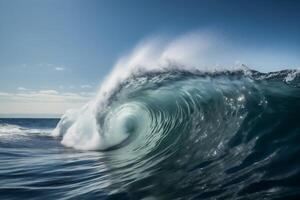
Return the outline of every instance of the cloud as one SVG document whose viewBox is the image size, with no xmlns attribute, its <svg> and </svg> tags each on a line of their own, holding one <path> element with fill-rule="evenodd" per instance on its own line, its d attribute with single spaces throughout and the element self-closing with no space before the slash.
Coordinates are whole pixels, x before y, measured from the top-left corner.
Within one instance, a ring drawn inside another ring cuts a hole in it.
<svg viewBox="0 0 300 200">
<path fill-rule="evenodd" d="M 40 90 L 42 91 L 38 91 L 42 94 L 55 95 L 56 95 L 60 94 L 55 90 Z"/>
<path fill-rule="evenodd" d="M 88 84 L 85 84 L 80 86 L 83 90 L 84 89 L 92 88 L 92 86 Z"/>
<path fill-rule="evenodd" d="M 28 90 L 22 90 L 26 88 L 19 87 L 22 89 L 17 92 L 12 93 L 6 92 L 0 92 L 0 104 L 1 102 L 0 110 L 0 114 L 18 113 L 19 114 L 43 114 L 47 113 L 52 114 L 63 114 L 66 110 L 74 108 L 79 108 L 92 99 L 96 95 L 92 93 L 77 93 L 59 92 L 55 90 L 42 90 L 38 91 Z"/>
<path fill-rule="evenodd" d="M 11 93 L 0 92 L 0 98 L 3 97 L 9 96 L 10 94 Z"/>
<path fill-rule="evenodd" d="M 55 67 L 55 70 L 58 71 L 64 71 L 66 69 L 62 66 L 58 67 Z"/>
<path fill-rule="evenodd" d="M 16 88 L 21 91 L 25 91 L 30 90 L 24 87 L 19 86 L 21 87 Z"/>
<path fill-rule="evenodd" d="M 91 97 L 86 95 L 84 96 L 80 94 L 74 93 L 59 93 L 58 91 L 54 90 L 43 90 L 39 91 L 25 91 L 14 93 L 6 93 L 9 95 L 5 95 L 11 99 L 9 100 L 20 102 L 18 101 L 29 102 L 42 102 L 46 103 L 59 102 L 85 102 L 91 98 Z"/>
</svg>

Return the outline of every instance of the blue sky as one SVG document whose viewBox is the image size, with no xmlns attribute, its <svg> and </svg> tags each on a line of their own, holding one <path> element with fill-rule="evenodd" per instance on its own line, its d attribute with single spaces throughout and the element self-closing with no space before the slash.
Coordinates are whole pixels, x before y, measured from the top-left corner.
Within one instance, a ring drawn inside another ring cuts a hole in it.
<svg viewBox="0 0 300 200">
<path fill-rule="evenodd" d="M 196 1 L 186 0 L 153 0 L 149 1 L 143 0 L 130 1 L 116 0 L 6 0 L 0 0 L 0 116 L 9 116 L 17 114 L 28 115 L 55 115 L 62 114 L 65 109 L 80 106 L 95 94 L 101 82 L 109 72 L 119 57 L 131 50 L 137 43 L 145 38 L 155 35 L 163 35 L 170 38 L 194 30 L 209 30 L 220 35 L 237 48 L 250 50 L 242 61 L 263 71 L 277 70 L 283 68 L 298 68 L 300 64 L 300 1 L 286 1 L 272 0 L 260 1 L 248 1 L 244 0 L 234 1 L 200 0 Z M 233 57 L 232 61 L 241 59 Z M 255 54 L 250 52 L 260 52 Z"/>
</svg>

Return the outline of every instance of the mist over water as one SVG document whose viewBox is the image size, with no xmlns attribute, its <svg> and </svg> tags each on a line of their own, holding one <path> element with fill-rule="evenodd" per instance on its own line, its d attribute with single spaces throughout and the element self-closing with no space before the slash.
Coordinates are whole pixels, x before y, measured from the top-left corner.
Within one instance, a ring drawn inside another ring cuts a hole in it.
<svg viewBox="0 0 300 200">
<path fill-rule="evenodd" d="M 97 96 L 81 109 L 67 111 L 60 121 L 56 120 L 1 120 L 0 125 L 1 148 L 0 183 L 0 197 L 12 199 L 17 192 L 21 198 L 87 199 L 92 198 L 115 199 L 283 199 L 292 198 L 297 199 L 300 195 L 300 160 L 296 159 L 300 152 L 299 142 L 300 96 L 300 71 L 291 69 L 276 72 L 262 73 L 249 68 L 244 65 L 214 65 L 212 60 L 221 60 L 226 54 L 218 46 L 218 40 L 205 34 L 190 33 L 169 41 L 158 39 L 146 41 L 137 46 L 131 54 L 120 59 L 102 84 Z"/>
</svg>

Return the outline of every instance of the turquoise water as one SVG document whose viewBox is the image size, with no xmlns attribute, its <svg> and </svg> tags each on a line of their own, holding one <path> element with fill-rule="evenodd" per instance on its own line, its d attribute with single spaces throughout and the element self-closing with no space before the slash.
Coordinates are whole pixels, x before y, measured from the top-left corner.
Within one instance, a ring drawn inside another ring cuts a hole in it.
<svg viewBox="0 0 300 200">
<path fill-rule="evenodd" d="M 96 112 L 94 124 L 96 128 L 92 128 L 88 112 L 80 111 L 75 121 L 70 120 L 70 116 L 61 119 L 0 119 L 0 199 L 166 199 L 300 199 L 300 122 L 300 80 L 297 71 L 284 71 L 266 74 L 253 71 L 241 72 L 202 73 L 182 71 L 169 72 L 145 74 L 131 77 L 120 86 L 110 97 L 105 104 L 105 108 Z"/>
</svg>

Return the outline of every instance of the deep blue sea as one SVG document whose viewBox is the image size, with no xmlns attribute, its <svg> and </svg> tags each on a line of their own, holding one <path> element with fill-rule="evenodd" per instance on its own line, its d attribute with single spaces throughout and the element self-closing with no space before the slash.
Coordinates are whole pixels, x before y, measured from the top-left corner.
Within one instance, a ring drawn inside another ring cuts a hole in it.
<svg viewBox="0 0 300 200">
<path fill-rule="evenodd" d="M 61 119 L 0 119 L 0 199 L 123 199 L 256 199 L 300 199 L 300 82 L 299 73 L 295 71 L 283 71 L 275 73 L 264 74 L 253 71 L 247 74 L 240 72 L 230 72 L 215 74 L 200 74 L 181 71 L 173 71 L 169 73 L 149 74 L 138 77 L 132 77 L 126 82 L 100 106 L 103 108 L 94 115 L 88 106 L 77 112 L 69 112 Z"/>
</svg>

